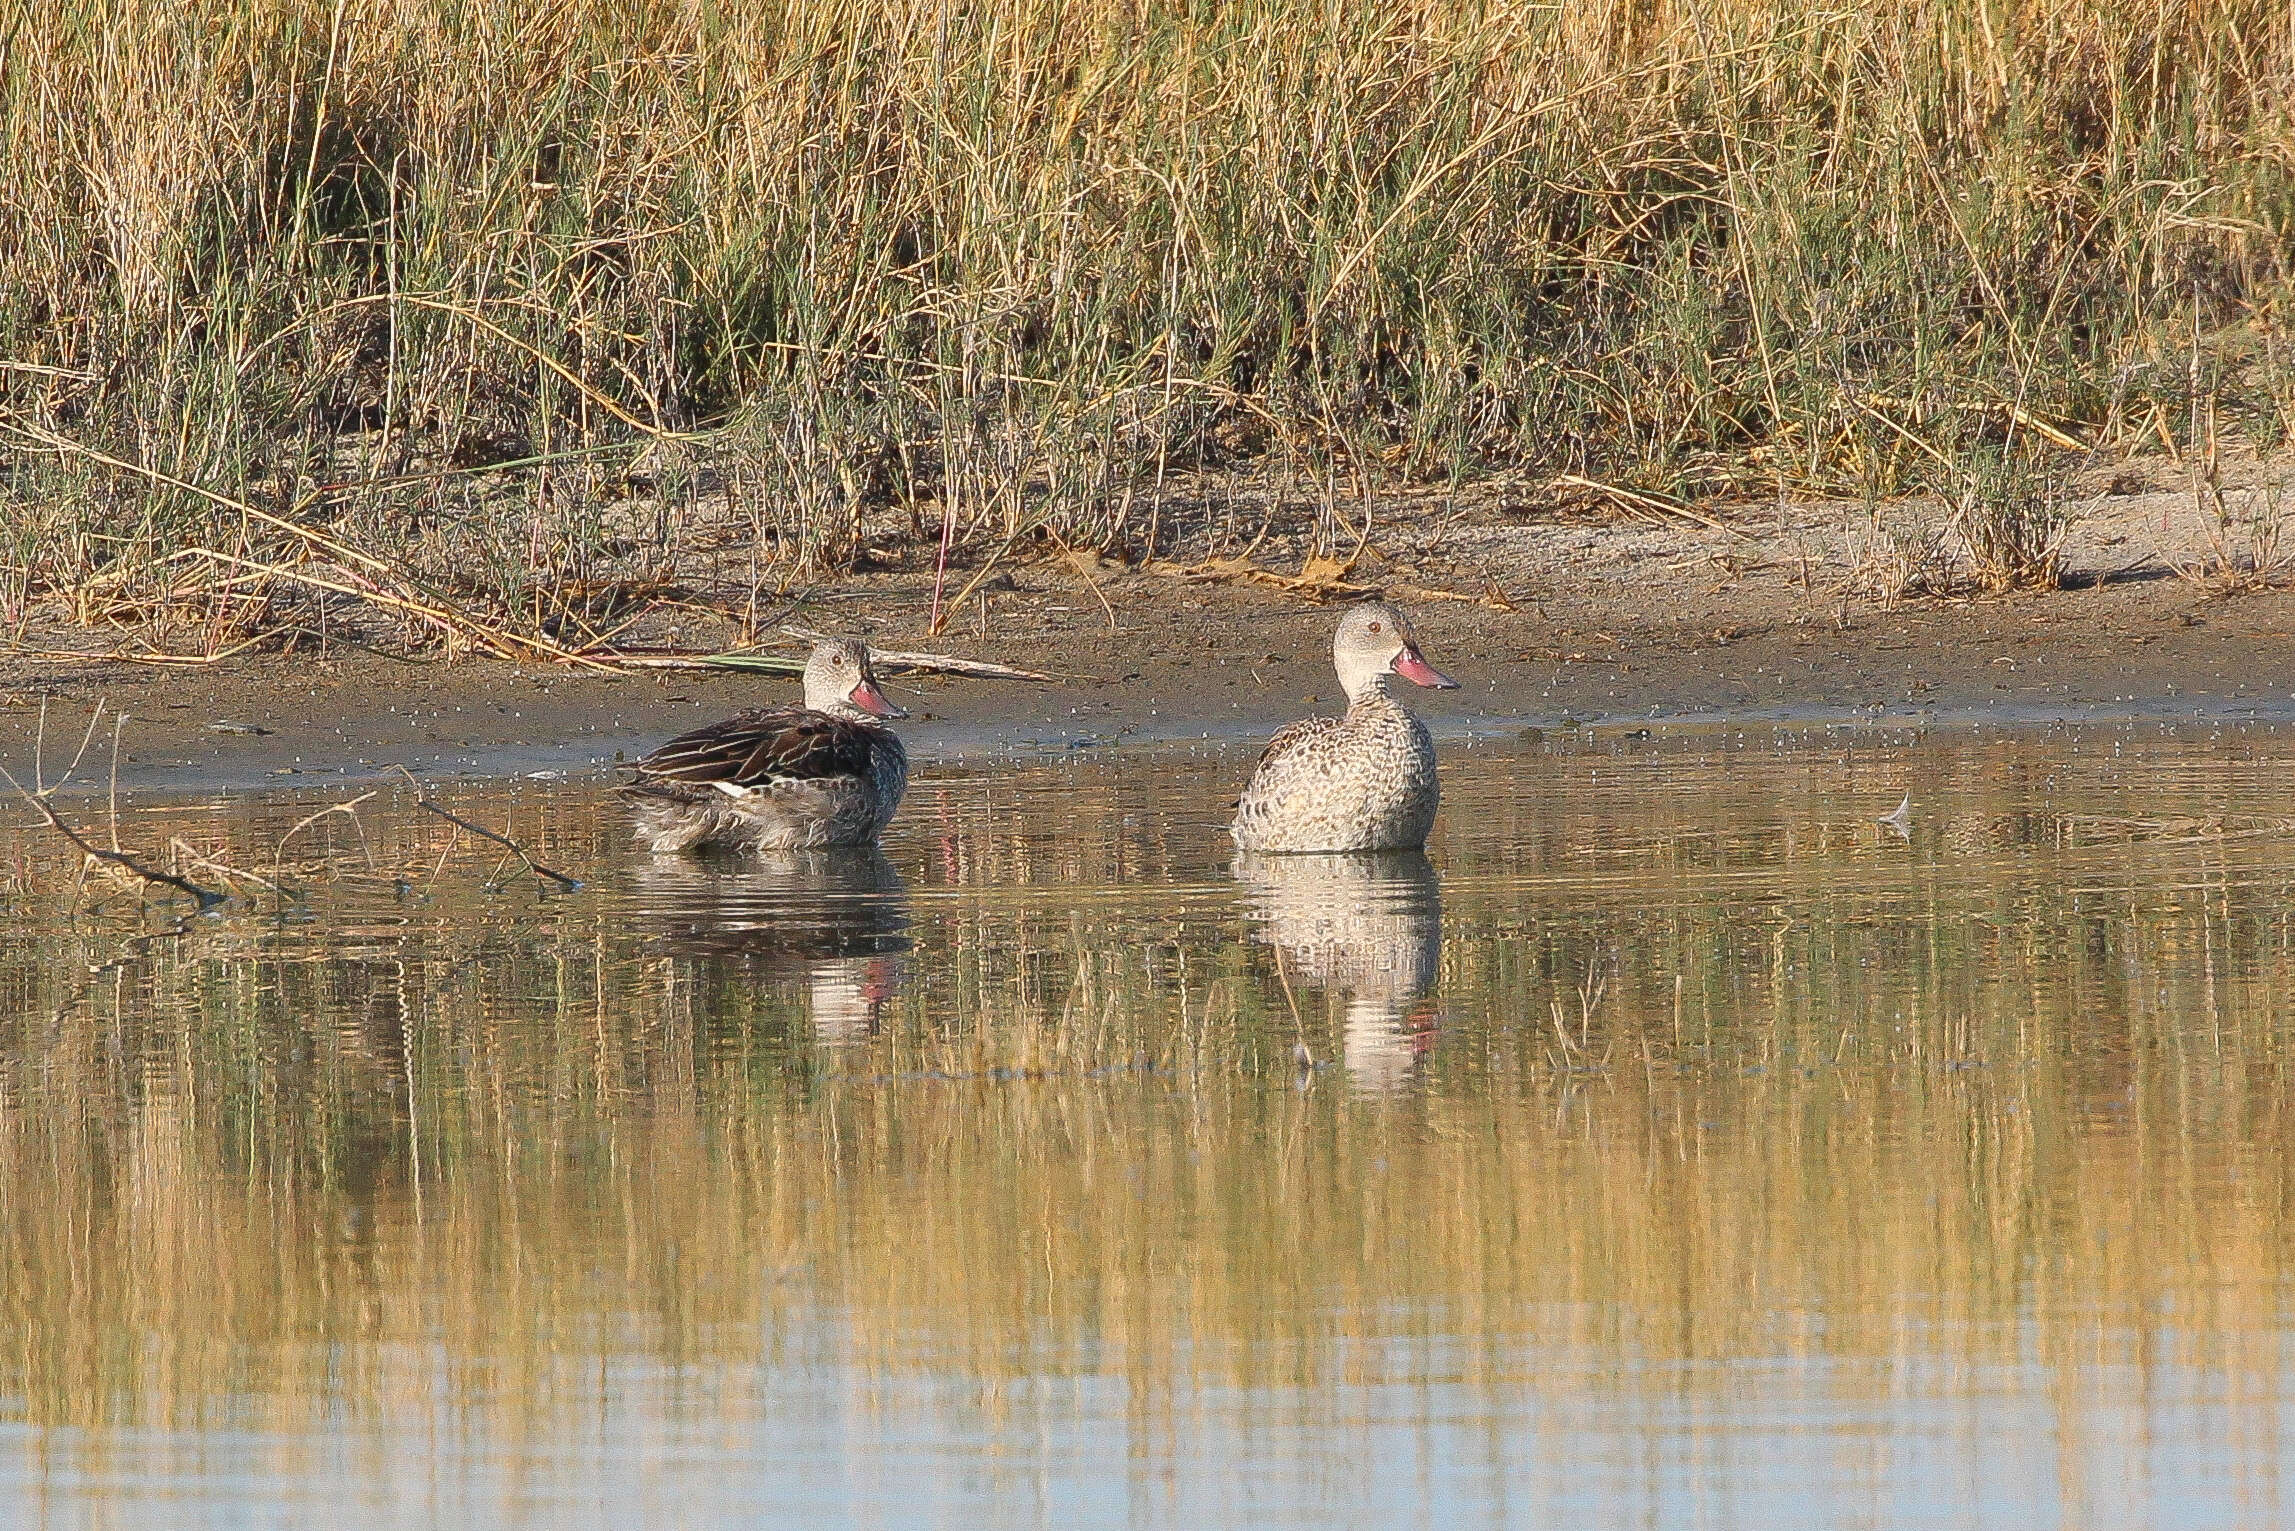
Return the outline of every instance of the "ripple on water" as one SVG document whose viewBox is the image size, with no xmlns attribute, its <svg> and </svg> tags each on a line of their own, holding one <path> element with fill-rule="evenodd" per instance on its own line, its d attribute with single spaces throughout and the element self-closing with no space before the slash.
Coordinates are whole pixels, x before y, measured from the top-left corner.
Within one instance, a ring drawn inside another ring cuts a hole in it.
<svg viewBox="0 0 2295 1531">
<path fill-rule="evenodd" d="M 131 805 L 121 834 L 285 887 L 179 923 L 25 837 L 0 891 L 1 1494 L 65 1520 L 236 1524 L 320 1508 L 338 1523 L 1023 1522 L 1847 1525 L 2284 1523 L 2289 1170 L 2294 734 L 2222 725 L 2181 731 L 1683 730 L 1649 739 L 1565 734 L 1447 746 L 1443 820 L 1426 857 L 1235 858 L 1221 824 L 1249 756 L 1178 748 L 920 775 L 883 853 L 666 863 L 637 858 L 601 781 L 449 787 L 454 807 L 585 879 L 562 896 L 384 788 L 350 820 L 311 792 Z"/>
</svg>

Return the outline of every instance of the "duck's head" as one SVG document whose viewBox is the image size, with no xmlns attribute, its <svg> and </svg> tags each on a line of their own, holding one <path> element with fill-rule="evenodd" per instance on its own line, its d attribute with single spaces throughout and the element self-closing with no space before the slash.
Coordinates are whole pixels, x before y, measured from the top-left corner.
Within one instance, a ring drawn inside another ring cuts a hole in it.
<svg viewBox="0 0 2295 1531">
<path fill-rule="evenodd" d="M 1384 686 L 1387 675 L 1396 675 L 1422 687 L 1455 689 L 1458 683 L 1429 664 L 1419 651 L 1415 631 L 1402 611 L 1384 602 L 1370 602 L 1352 608 L 1340 622 L 1334 641 L 1334 662 L 1341 682 L 1350 700 Z"/>
<path fill-rule="evenodd" d="M 815 642 L 804 672 L 805 703 L 813 710 L 847 718 L 904 718 L 908 714 L 886 697 L 877 682 L 869 649 L 861 641 L 849 639 L 825 639 Z"/>
</svg>

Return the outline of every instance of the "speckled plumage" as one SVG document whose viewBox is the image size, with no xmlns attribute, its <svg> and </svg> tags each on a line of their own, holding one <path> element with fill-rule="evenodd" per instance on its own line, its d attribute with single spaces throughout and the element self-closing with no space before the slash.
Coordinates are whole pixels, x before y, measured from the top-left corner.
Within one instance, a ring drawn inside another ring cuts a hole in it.
<svg viewBox="0 0 2295 1531">
<path fill-rule="evenodd" d="M 1241 798 L 1232 832 L 1239 848 L 1267 852 L 1339 852 L 1420 848 L 1432 829 L 1439 797 L 1433 742 L 1424 725 L 1381 687 L 1357 699 L 1342 717 L 1312 717 L 1286 727 L 1270 742 Z"/>
<path fill-rule="evenodd" d="M 708 847 L 782 850 L 874 844 L 896 811 L 906 788 L 907 758 L 899 739 L 856 699 L 889 708 L 875 688 L 865 647 L 845 640 L 818 645 L 806 671 L 806 705 L 753 710 L 674 738 L 635 764 L 636 779 L 621 790 L 632 806 L 637 839 L 658 854 Z"/>
<path fill-rule="evenodd" d="M 1428 729 L 1388 690 L 1388 678 L 1407 662 L 1430 679 L 1421 684 L 1451 685 L 1418 656 L 1408 622 L 1391 607 L 1376 604 L 1356 609 L 1341 623 L 1333 654 L 1351 703 L 1344 716 L 1310 718 L 1284 728 L 1270 741 L 1242 794 L 1230 833 L 1241 850 L 1280 853 L 1349 852 L 1421 848 L 1431 830 L 1439 800 L 1435 752 Z"/>
</svg>

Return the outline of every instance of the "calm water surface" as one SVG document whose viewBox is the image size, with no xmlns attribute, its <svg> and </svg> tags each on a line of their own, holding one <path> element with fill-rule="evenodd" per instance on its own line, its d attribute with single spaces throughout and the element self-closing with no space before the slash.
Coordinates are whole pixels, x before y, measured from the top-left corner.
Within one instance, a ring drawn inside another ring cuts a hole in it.
<svg viewBox="0 0 2295 1531">
<path fill-rule="evenodd" d="M 348 815 L 307 816 L 363 788 L 124 807 L 122 839 L 207 856 L 279 885 L 190 922 L 80 874 L 50 835 L 10 830 L 0 904 L 0 1520 L 67 1526 L 334 1525 L 2282 1526 L 2295 1519 L 2289 1143 L 2295 951 L 2295 734 L 2141 730 L 1509 740 L 1447 747 L 1444 818 L 1427 857 L 1234 861 L 1217 822 L 1248 756 L 1180 751 L 926 771 L 882 855 L 663 865 L 637 859 L 599 781 L 442 786 L 442 799 L 588 881 L 558 896 L 387 787 Z M 1911 793 L 1906 835 L 1874 821 Z"/>
</svg>

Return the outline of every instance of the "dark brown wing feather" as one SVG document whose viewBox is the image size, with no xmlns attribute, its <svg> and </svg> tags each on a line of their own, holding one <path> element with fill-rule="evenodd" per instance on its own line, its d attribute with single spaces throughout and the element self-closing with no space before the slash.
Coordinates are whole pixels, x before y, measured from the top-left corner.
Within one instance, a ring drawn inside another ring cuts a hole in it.
<svg viewBox="0 0 2295 1531">
<path fill-rule="evenodd" d="M 774 780 L 818 780 L 843 776 L 866 777 L 878 729 L 797 706 L 753 710 L 678 736 L 641 759 L 634 767 L 642 784 L 647 779 L 751 786 Z"/>
</svg>

